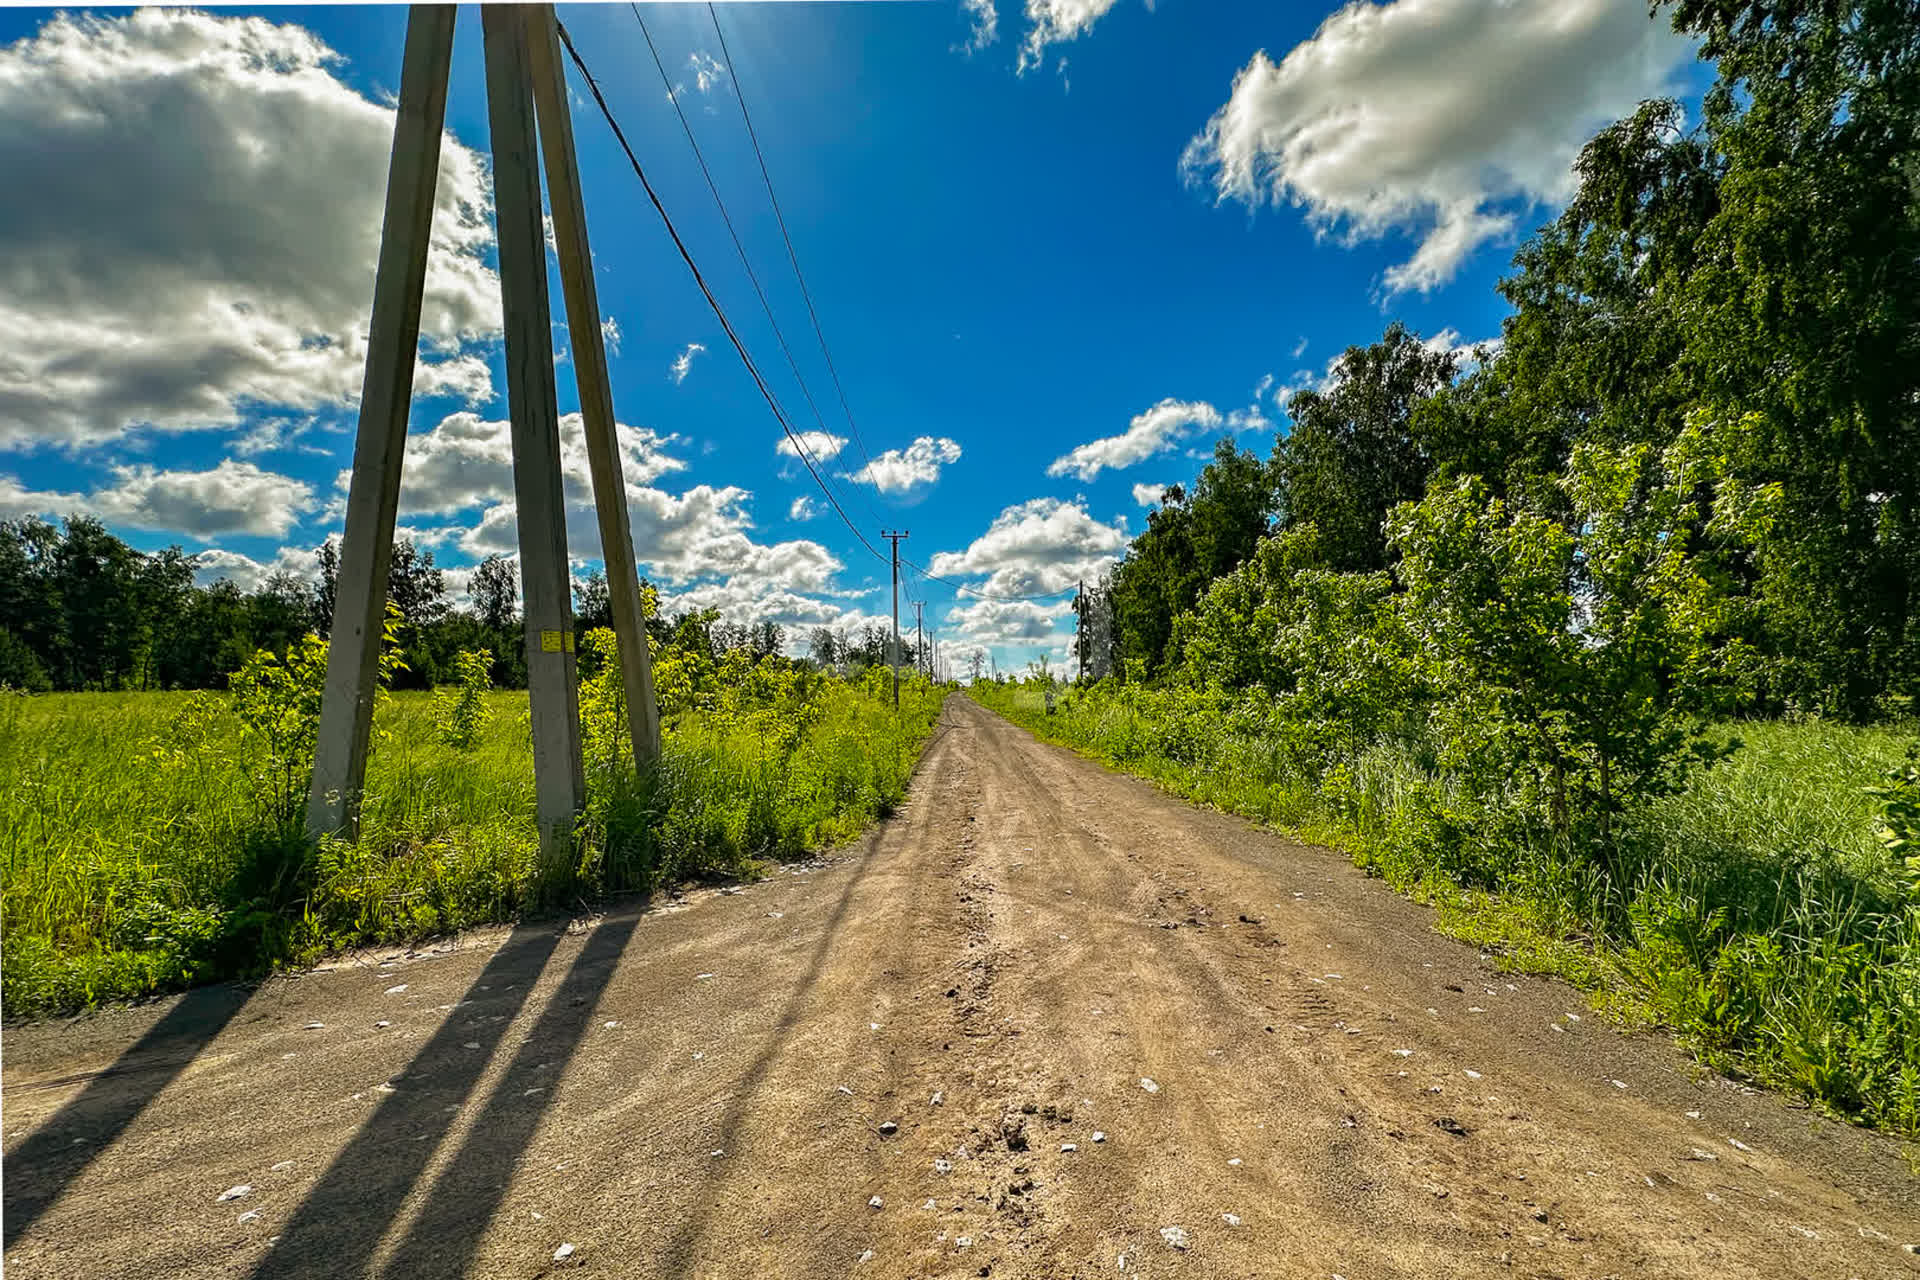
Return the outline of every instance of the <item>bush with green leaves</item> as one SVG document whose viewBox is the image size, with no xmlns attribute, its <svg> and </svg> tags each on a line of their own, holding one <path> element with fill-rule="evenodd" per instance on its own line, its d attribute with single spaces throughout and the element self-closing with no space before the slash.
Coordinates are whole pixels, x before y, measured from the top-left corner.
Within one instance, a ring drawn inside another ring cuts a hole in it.
<svg viewBox="0 0 1920 1280">
<path fill-rule="evenodd" d="M 466 751 L 473 748 L 490 713 L 486 698 L 491 686 L 492 653 L 488 650 L 463 650 L 456 654 L 453 662 L 455 689 L 436 692 L 434 706 L 442 741 L 457 750 Z"/>
<path fill-rule="evenodd" d="M 227 699 L 241 729 L 236 748 L 251 778 L 256 803 L 268 823 L 281 827 L 293 821 L 305 806 L 326 680 L 328 643 L 310 633 L 282 654 L 258 649 L 230 676 Z M 393 675 L 406 667 L 397 640 L 404 619 L 399 610 L 389 603 L 375 681 L 375 708 L 386 699 Z"/>
<path fill-rule="evenodd" d="M 1911 749 L 1902 765 L 1888 772 L 1880 784 L 1868 790 L 1877 803 L 1874 826 L 1876 834 L 1887 851 L 1916 905 L 1920 905 L 1920 748 Z"/>
</svg>

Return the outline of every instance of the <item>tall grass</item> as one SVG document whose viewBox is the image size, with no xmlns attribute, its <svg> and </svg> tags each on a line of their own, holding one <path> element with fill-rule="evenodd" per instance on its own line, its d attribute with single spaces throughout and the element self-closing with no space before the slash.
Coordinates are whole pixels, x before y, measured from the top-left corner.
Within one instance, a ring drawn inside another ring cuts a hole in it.
<svg viewBox="0 0 1920 1280">
<path fill-rule="evenodd" d="M 308 846 L 296 828 L 262 820 L 231 712 L 219 701 L 181 693 L 0 695 L 0 999 L 9 1017 L 71 1008 L 304 961 L 341 946 L 422 938 L 534 910 L 554 893 L 539 877 L 526 693 L 494 692 L 468 750 L 450 748 L 430 694 L 396 694 L 378 710 L 359 841 Z M 782 744 L 693 709 L 669 718 L 659 765 L 637 774 L 629 764 L 593 770 L 574 865 L 558 891 L 569 898 L 653 887 L 665 881 L 751 875 L 762 859 L 789 858 L 851 836 L 899 802 L 944 693 L 921 680 L 903 686 L 899 712 L 851 683 L 826 681 L 806 731 Z"/>
<path fill-rule="evenodd" d="M 1492 814 L 1460 819 L 1472 807 L 1450 793 L 1447 779 L 1400 747 L 1359 747 L 1339 758 L 1306 765 L 1286 754 L 1251 714 L 1149 691 L 1073 691 L 1050 716 L 1038 688 L 983 683 L 971 696 L 1037 733 L 1150 779 L 1178 794 L 1346 848 L 1358 864 L 1438 907 L 1442 930 L 1500 953 L 1512 967 L 1558 974 L 1596 993 L 1597 1002 L 1623 1020 L 1668 1025 L 1708 1065 L 1803 1096 L 1836 1115 L 1920 1137 L 1920 917 L 1897 866 L 1875 835 L 1872 787 L 1901 761 L 1916 732 L 1912 725 L 1859 728 L 1817 722 L 1736 724 L 1743 748 L 1635 817 L 1613 868 L 1536 845 Z"/>
</svg>

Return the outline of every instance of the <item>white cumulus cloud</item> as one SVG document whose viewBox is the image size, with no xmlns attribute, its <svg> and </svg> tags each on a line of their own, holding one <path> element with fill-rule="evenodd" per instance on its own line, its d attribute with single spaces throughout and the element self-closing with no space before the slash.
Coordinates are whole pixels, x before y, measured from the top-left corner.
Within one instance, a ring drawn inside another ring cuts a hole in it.
<svg viewBox="0 0 1920 1280">
<path fill-rule="evenodd" d="M 196 581 L 204 586 L 221 579 L 230 579 L 245 592 L 257 590 L 272 576 L 278 573 L 288 573 L 304 581 L 311 581 L 318 576 L 317 548 L 281 547 L 272 560 L 262 562 L 231 550 L 212 548 L 196 552 Z"/>
<path fill-rule="evenodd" d="M 92 515 L 112 524 L 203 539 L 227 535 L 284 536 L 315 503 L 313 489 L 305 482 L 265 470 L 253 463 L 226 459 L 208 471 L 168 470 L 145 464 L 113 467 L 114 482 L 84 494 L 28 490 L 12 477 L 0 476 L 0 517 Z"/>
<path fill-rule="evenodd" d="M 401 510 L 407 514 L 445 516 L 512 501 L 514 490 L 510 423 L 503 419 L 488 419 L 467 410 L 448 415 L 428 431 L 412 433 L 407 440 L 402 474 Z M 664 451 L 677 438 L 661 436 L 650 430 L 617 423 L 623 477 L 631 498 L 650 482 L 671 471 L 683 469 L 686 463 Z M 561 458 L 567 502 L 591 506 L 592 494 L 582 415 L 576 412 L 560 417 Z M 341 471 L 335 489 L 344 497 L 351 472 Z"/>
<path fill-rule="evenodd" d="M 1693 47 L 1634 0 L 1355 0 L 1326 19 L 1315 35 L 1277 61 L 1258 51 L 1235 78 L 1230 97 L 1186 148 L 1181 167 L 1191 180 L 1211 185 L 1221 200 L 1297 205 L 1317 228 L 1357 241 L 1404 230 L 1419 240 L 1412 258 L 1386 270 L 1387 289 L 1428 291 L 1450 279 L 1474 248 L 1512 231 L 1527 208 L 1564 201 L 1572 189 L 1571 163 L 1585 139 L 1647 98 L 1670 92 Z"/>
<path fill-rule="evenodd" d="M 145 425 L 174 429 L 234 426 L 250 405 L 296 409 L 351 406 L 359 394 L 395 113 L 337 78 L 338 54 L 298 26 L 178 9 L 145 9 L 112 18 L 55 14 L 32 36 L 0 49 L 0 172 L 11 197 L 0 204 L 0 446 L 70 445 L 109 438 Z M 443 145 L 421 324 L 428 353 L 443 356 L 499 330 L 498 280 L 482 259 L 493 238 L 485 160 L 450 136 Z M 476 371 L 466 365 L 423 380 L 469 398 L 480 389 Z"/>
<path fill-rule="evenodd" d="M 887 450 L 856 471 L 845 477 L 855 483 L 870 484 L 882 493 L 905 493 L 918 486 L 935 482 L 944 466 L 957 461 L 962 455 L 961 447 L 952 438 L 920 436 L 905 449 Z"/>
<path fill-rule="evenodd" d="M 1169 486 L 1165 484 L 1145 483 L 1137 483 L 1132 486 L 1131 492 L 1134 502 L 1143 507 L 1156 505 L 1161 502 L 1165 491 Z"/>
<path fill-rule="evenodd" d="M 956 629 L 970 641 L 986 645 L 1016 647 L 1043 644 L 1053 639 L 1061 621 L 1072 617 L 1072 600 L 1068 599 L 1056 604 L 978 600 L 955 606 L 946 616 L 947 625 Z"/>
<path fill-rule="evenodd" d="M 848 438 L 821 431 L 804 431 L 796 433 L 794 437 L 783 437 L 776 445 L 777 454 L 792 458 L 803 458 L 802 445 L 805 457 L 817 463 L 832 459 L 842 451 L 848 442 Z"/>
<path fill-rule="evenodd" d="M 1093 519 L 1082 505 L 1042 496 L 1001 510 L 984 533 L 961 551 L 936 553 L 927 566 L 932 574 L 946 578 L 986 577 L 979 589 L 995 595 L 1016 596 L 1060 592 L 1083 578 L 1090 581 L 1122 554 L 1129 541 L 1124 522 L 1107 525 Z"/>
<path fill-rule="evenodd" d="M 1167 398 L 1132 418 L 1127 431 L 1117 436 L 1105 437 L 1078 446 L 1049 465 L 1046 473 L 1051 476 L 1071 475 L 1083 481 L 1091 481 L 1103 469 L 1129 467 L 1168 449 L 1194 433 L 1222 427 L 1224 418 L 1212 405 L 1201 401 L 1183 401 Z"/>
<path fill-rule="evenodd" d="M 751 538 L 750 492 L 735 486 L 698 485 L 674 495 L 652 483 L 686 464 L 665 451 L 679 439 L 621 423 L 618 428 L 631 531 L 636 555 L 654 579 L 670 584 L 717 578 L 769 588 L 810 592 L 831 590 L 842 564 L 826 547 L 806 539 L 765 545 Z M 399 507 L 405 516 L 438 518 L 422 535 L 473 557 L 518 551 L 510 424 L 463 411 L 448 415 L 431 429 L 409 436 Z M 560 418 L 563 483 L 569 556 L 578 561 L 600 558 L 602 548 L 592 491 L 581 415 L 572 412 Z M 350 473 L 340 472 L 336 495 L 344 498 Z"/>
<path fill-rule="evenodd" d="M 1043 66 L 1047 50 L 1050 46 L 1075 40 L 1088 31 L 1116 5 L 1117 0 L 1026 0 L 1025 11 L 1029 27 L 1019 55 L 1018 69 L 1021 73 Z"/>
<path fill-rule="evenodd" d="M 789 519 L 796 522 L 804 522 L 816 518 L 821 512 L 820 504 L 807 495 L 800 495 L 793 500 L 789 508 Z"/>
</svg>

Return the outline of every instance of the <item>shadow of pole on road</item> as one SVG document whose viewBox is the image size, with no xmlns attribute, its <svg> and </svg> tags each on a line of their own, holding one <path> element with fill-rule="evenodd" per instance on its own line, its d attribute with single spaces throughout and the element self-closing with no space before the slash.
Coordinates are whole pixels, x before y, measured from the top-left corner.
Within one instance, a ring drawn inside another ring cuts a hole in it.
<svg viewBox="0 0 1920 1280">
<path fill-rule="evenodd" d="M 565 925 L 551 921 L 516 928 L 400 1076 L 390 1078 L 396 1090 L 386 1095 L 309 1193 L 254 1272 L 255 1279 L 365 1274 L 372 1254 L 451 1126 L 453 1116 L 475 1087 L 564 934 Z"/>
<path fill-rule="evenodd" d="M 642 916 L 638 908 L 605 920 L 591 934 L 491 1095 L 485 1109 L 470 1126 L 458 1152 L 438 1178 L 430 1196 L 387 1265 L 384 1273 L 395 1280 L 466 1275 L 483 1234 L 505 1197 L 517 1165 L 530 1144 L 568 1066 L 597 1016 L 598 1003 Z"/>
<path fill-rule="evenodd" d="M 222 1031 L 252 995 L 251 989 L 226 984 L 189 991 L 109 1068 L 93 1076 L 82 1092 L 53 1115 L 4 1161 L 4 1243 L 9 1249 L 59 1198 L 69 1186 Z"/>
<path fill-rule="evenodd" d="M 739 1128 L 757 1099 L 762 1084 L 797 1029 L 807 997 L 824 970 L 853 898 L 887 829 L 883 828 L 850 876 L 795 987 L 782 1008 L 780 1018 L 733 1091 L 733 1100 L 721 1122 L 718 1146 L 731 1154 L 737 1150 Z M 660 1269 L 666 1274 L 693 1275 L 698 1271 L 694 1254 L 706 1233 L 719 1198 L 717 1191 L 723 1173 L 717 1169 L 705 1179 L 707 1190 L 691 1198 L 702 1207 L 679 1225 L 662 1252 Z"/>
</svg>

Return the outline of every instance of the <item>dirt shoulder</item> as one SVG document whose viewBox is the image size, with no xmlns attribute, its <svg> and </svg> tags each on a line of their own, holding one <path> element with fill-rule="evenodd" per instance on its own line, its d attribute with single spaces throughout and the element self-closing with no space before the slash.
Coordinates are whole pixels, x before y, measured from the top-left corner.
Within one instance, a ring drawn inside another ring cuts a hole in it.
<svg viewBox="0 0 1920 1280">
<path fill-rule="evenodd" d="M 1431 917 L 1326 851 L 1301 847 L 1061 752 L 956 697 L 899 816 L 835 862 L 656 910 L 479 934 L 426 958 L 374 957 L 248 990 L 213 988 L 158 1006 L 6 1031 L 4 1077 L 6 1266 L 12 1276 L 538 1275 L 562 1269 L 629 1276 L 1438 1276 L 1920 1276 L 1920 1189 L 1894 1145 L 1698 1072 L 1664 1039 L 1608 1030 L 1560 983 L 1508 976 L 1431 929 Z"/>
</svg>

